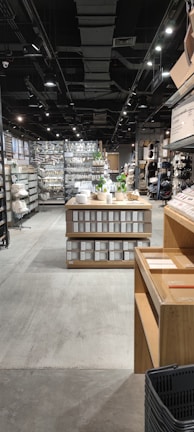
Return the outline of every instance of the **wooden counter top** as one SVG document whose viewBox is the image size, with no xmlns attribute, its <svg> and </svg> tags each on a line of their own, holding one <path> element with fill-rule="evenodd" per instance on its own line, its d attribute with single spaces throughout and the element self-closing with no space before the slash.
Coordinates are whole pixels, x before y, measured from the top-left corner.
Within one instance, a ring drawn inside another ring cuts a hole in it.
<svg viewBox="0 0 194 432">
<path fill-rule="evenodd" d="M 141 198 L 137 200 L 131 201 L 127 200 L 123 201 L 117 201 L 114 198 L 112 204 L 108 204 L 104 201 L 103 201 L 88 199 L 88 202 L 85 204 L 79 204 L 76 202 L 76 198 L 71 198 L 65 205 L 66 210 L 67 209 L 81 209 L 79 210 L 87 209 L 85 210 L 91 209 L 95 209 L 99 210 L 101 209 L 106 210 L 104 209 L 112 210 L 110 209 L 123 210 L 137 209 L 138 210 L 147 209 L 151 210 L 152 209 L 152 205 L 147 201 Z"/>
<path fill-rule="evenodd" d="M 194 253 L 192 249 L 187 249 L 181 250 L 177 248 L 168 249 L 158 248 L 141 249 L 137 248 L 136 251 L 136 259 L 143 277 L 145 281 L 149 292 L 158 314 L 160 314 L 160 308 L 162 304 L 184 305 L 189 304 L 194 304 Z"/>
</svg>

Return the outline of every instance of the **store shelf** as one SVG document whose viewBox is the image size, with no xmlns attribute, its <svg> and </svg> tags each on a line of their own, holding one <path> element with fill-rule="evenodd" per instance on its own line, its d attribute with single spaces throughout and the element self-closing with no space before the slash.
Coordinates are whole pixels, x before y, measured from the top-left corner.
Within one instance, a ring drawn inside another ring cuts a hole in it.
<svg viewBox="0 0 194 432">
<path fill-rule="evenodd" d="M 164 248 L 135 248 L 135 362 L 134 367 L 135 373 L 143 373 L 148 369 L 176 363 L 180 365 L 194 363 L 194 349 L 193 345 L 194 331 L 194 229 L 194 223 L 185 216 L 179 213 L 168 205 L 164 210 Z"/>
<path fill-rule="evenodd" d="M 180 214 L 176 211 L 168 206 L 166 206 L 164 210 L 164 247 L 193 247 L 194 243 L 194 223 L 185 216 Z"/>
<path fill-rule="evenodd" d="M 120 202 L 114 200 L 112 204 L 107 204 L 104 202 L 96 200 L 88 200 L 88 203 L 84 205 L 76 204 L 76 200 L 73 198 L 66 203 L 66 222 L 67 248 L 66 260 L 68 268 L 129 268 L 134 266 L 134 248 L 141 245 L 149 246 L 149 237 L 151 237 L 152 228 L 151 219 L 151 206 L 148 202 L 143 200 Z"/>
<path fill-rule="evenodd" d="M 0 147 L 0 246 L 3 246 L 8 247 L 9 243 L 9 235 L 7 221 L 7 215 L 6 198 L 7 194 L 6 192 L 5 173 L 4 158 L 3 139 L 2 134 L 1 132 Z"/>
<path fill-rule="evenodd" d="M 98 146 L 96 141 L 84 141 L 82 142 L 78 141 L 64 142 L 64 179 L 65 197 L 65 201 L 69 200 L 73 196 L 77 193 L 79 189 L 85 188 L 92 187 L 93 173 L 93 165 L 92 167 L 93 159 L 93 155 L 97 150 Z M 73 186 L 71 190 L 68 184 L 70 182 Z M 87 182 L 87 187 L 85 185 Z"/>
<path fill-rule="evenodd" d="M 149 368 L 163 366 L 176 363 L 180 365 L 194 363 L 194 349 L 193 345 L 194 331 L 194 249 L 164 248 L 136 248 L 135 253 L 135 364 L 135 373 L 144 373 Z M 150 329 L 153 329 L 153 334 L 150 333 Z"/>
</svg>

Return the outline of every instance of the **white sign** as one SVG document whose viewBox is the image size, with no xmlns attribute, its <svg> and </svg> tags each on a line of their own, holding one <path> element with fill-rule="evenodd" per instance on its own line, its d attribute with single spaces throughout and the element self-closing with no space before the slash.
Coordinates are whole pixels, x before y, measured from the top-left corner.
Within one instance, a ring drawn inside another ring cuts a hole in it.
<svg viewBox="0 0 194 432">
<path fill-rule="evenodd" d="M 194 135 L 194 101 L 191 101 L 175 108 L 172 110 L 171 125 L 171 130 L 170 143 L 174 143 L 175 142 L 189 137 L 193 135 Z"/>
</svg>

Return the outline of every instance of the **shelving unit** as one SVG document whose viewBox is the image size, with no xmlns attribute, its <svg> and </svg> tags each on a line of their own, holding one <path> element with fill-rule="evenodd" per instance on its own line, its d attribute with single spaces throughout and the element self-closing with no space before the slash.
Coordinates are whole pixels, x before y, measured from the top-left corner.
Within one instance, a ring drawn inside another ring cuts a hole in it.
<svg viewBox="0 0 194 432">
<path fill-rule="evenodd" d="M 57 204 L 64 203 L 64 148 L 63 150 L 64 142 L 62 141 L 40 141 L 32 143 L 30 150 L 30 157 L 31 163 L 35 164 L 38 170 L 38 181 L 39 203 L 42 204 L 48 203 L 49 204 L 55 203 Z M 46 199 L 44 199 L 46 191 Z"/>
<path fill-rule="evenodd" d="M 8 247 L 9 241 L 9 236 L 7 224 L 7 219 L 6 198 L 5 177 L 4 159 L 3 148 L 2 132 L 0 135 L 0 246 L 4 246 Z"/>
<path fill-rule="evenodd" d="M 86 188 L 92 189 L 92 183 L 99 174 L 99 169 L 95 166 L 93 166 L 94 153 L 97 151 L 98 147 L 97 141 L 65 141 L 64 146 L 64 178 L 65 200 L 66 202 L 80 190 Z"/>
<path fill-rule="evenodd" d="M 134 367 L 135 373 L 144 373 L 147 369 L 176 363 L 180 365 L 194 363 L 194 349 L 193 345 L 194 331 L 194 245 L 194 222 L 170 208 L 167 205 L 164 210 L 164 248 L 136 248 L 135 255 L 135 362 Z"/>
<path fill-rule="evenodd" d="M 114 199 L 112 204 L 107 204 L 104 202 L 96 200 L 89 200 L 86 205 L 77 204 L 76 199 L 72 198 L 65 204 L 66 213 L 67 256 L 67 268 L 128 268 L 134 266 L 134 247 L 139 246 L 149 246 L 149 240 L 152 231 L 151 216 L 151 205 L 144 200 L 130 201 L 117 201 Z"/>
<path fill-rule="evenodd" d="M 7 164 L 5 168 L 6 176 L 6 194 L 8 206 L 7 207 L 7 217 L 8 225 L 12 226 L 14 223 L 14 216 L 12 212 L 12 202 L 11 187 L 12 183 L 23 183 L 28 193 L 28 195 L 25 199 L 26 204 L 29 211 L 28 215 L 33 212 L 38 211 L 39 202 L 38 201 L 38 182 L 37 169 L 30 165 L 22 165 L 15 168 Z"/>
</svg>

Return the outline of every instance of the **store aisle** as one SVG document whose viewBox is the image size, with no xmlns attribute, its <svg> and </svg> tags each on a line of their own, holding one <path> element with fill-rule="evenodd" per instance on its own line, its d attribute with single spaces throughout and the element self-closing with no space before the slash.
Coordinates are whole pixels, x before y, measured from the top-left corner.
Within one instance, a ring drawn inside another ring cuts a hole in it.
<svg viewBox="0 0 194 432">
<path fill-rule="evenodd" d="M 143 423 L 143 376 L 133 376 L 133 270 L 66 270 L 65 265 L 65 215 L 63 207 L 51 207 L 43 209 L 24 224 L 32 228 L 19 231 L 11 229 L 11 244 L 7 250 L 0 249 L 0 384 L 4 390 L 0 399 L 0 408 L 3 414 L 0 418 L 0 430 L 7 432 L 44 432 L 49 431 L 88 432 L 141 431 Z M 160 245 L 162 241 L 162 225 L 163 211 L 158 201 L 153 206 L 153 232 L 152 245 Z M 52 420 L 47 414 L 50 408 Z"/>
</svg>

